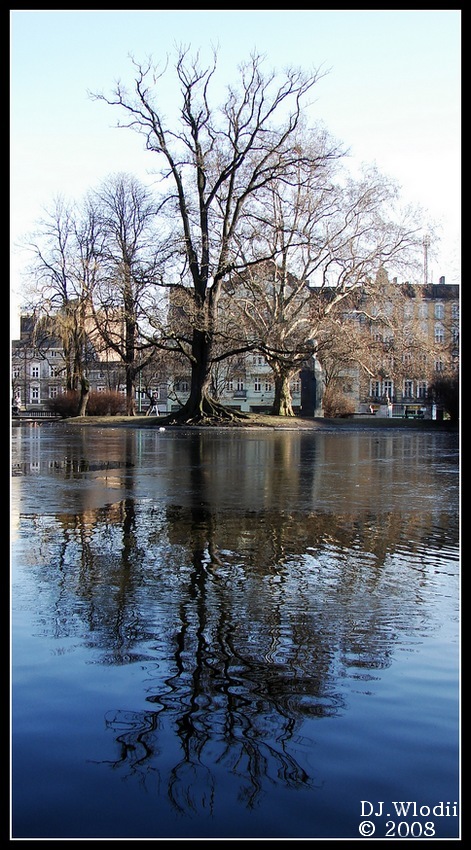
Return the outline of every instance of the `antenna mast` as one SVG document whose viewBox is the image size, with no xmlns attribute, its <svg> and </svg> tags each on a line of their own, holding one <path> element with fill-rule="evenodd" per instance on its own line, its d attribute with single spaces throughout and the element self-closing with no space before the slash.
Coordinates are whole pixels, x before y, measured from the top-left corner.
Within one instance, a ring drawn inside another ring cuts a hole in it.
<svg viewBox="0 0 471 850">
<path fill-rule="evenodd" d="M 430 245 L 430 237 L 426 234 L 423 239 L 424 257 L 424 284 L 427 285 L 428 281 L 428 249 Z"/>
</svg>

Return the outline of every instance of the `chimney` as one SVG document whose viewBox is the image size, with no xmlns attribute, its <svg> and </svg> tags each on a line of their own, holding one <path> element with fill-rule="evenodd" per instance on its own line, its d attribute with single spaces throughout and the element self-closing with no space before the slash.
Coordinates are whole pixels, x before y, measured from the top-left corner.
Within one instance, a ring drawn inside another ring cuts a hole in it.
<svg viewBox="0 0 471 850">
<path fill-rule="evenodd" d="M 439 279 L 439 284 L 441 285 L 445 285 L 445 276 L 441 276 Z"/>
</svg>

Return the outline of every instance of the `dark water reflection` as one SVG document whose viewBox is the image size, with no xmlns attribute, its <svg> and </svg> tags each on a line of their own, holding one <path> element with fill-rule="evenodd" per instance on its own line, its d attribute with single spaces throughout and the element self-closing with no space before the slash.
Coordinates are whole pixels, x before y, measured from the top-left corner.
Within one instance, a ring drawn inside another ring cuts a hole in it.
<svg viewBox="0 0 471 850">
<path fill-rule="evenodd" d="M 14 430 L 12 460 L 13 580 L 13 837 L 358 837 L 362 800 L 417 800 L 421 805 L 458 800 L 457 679 L 458 647 L 458 436 L 398 431 L 341 434 L 171 431 L 20 426 Z M 457 836 L 457 817 L 436 821 L 436 836 Z"/>
</svg>

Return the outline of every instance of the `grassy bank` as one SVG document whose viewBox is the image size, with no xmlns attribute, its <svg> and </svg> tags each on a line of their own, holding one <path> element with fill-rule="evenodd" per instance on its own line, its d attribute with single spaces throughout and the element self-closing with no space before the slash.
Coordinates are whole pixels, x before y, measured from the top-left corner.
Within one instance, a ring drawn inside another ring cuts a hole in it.
<svg viewBox="0 0 471 850">
<path fill-rule="evenodd" d="M 63 420 L 58 423 L 77 426 L 150 428 L 161 427 L 172 429 L 211 427 L 224 428 L 259 428 L 297 430 L 355 430 L 378 429 L 405 429 L 419 431 L 425 431 L 458 430 L 458 424 L 447 421 L 417 420 L 369 416 L 330 419 L 324 418 L 283 417 L 264 414 L 247 414 L 245 419 L 225 424 L 202 426 L 166 426 L 164 417 L 135 416 L 75 417 Z"/>
</svg>

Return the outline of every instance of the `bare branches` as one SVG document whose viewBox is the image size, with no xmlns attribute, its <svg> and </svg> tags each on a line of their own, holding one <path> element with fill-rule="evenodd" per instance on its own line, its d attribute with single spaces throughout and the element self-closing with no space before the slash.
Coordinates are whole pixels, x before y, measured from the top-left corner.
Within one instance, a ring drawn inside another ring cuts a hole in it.
<svg viewBox="0 0 471 850">
<path fill-rule="evenodd" d="M 132 59 L 134 81 L 130 91 L 118 81 L 110 95 L 91 95 L 119 112 L 118 126 L 140 133 L 161 177 L 155 194 L 151 196 L 128 174 L 104 184 L 89 200 L 88 214 L 81 230 L 71 228 L 81 271 L 74 279 L 78 292 L 92 295 L 93 313 L 109 346 L 128 364 L 131 381 L 138 349 L 143 352 L 145 346 L 160 346 L 187 359 L 193 369 L 189 417 L 204 409 L 213 365 L 228 356 L 258 347 L 283 380 L 314 350 L 313 343 L 323 319 L 334 314 L 351 293 L 366 287 L 373 290 L 378 269 L 390 261 L 404 261 L 420 239 L 419 230 L 406 218 L 394 216 L 395 188 L 372 168 L 358 180 L 344 178 L 338 168 L 344 153 L 322 127 L 308 128 L 305 119 L 306 103 L 323 74 L 289 67 L 280 75 L 263 71 L 263 58 L 256 53 L 239 66 L 236 83 L 229 85 L 221 107 L 213 105 L 217 66 L 217 50 L 206 67 L 183 46 L 177 52 L 172 75 L 168 63 L 157 69 L 150 58 L 140 63 Z M 69 293 L 71 284 L 65 261 L 69 231 L 61 218 L 62 241 L 51 263 L 38 252 L 44 282 L 53 282 L 57 292 Z M 161 95 L 171 85 L 175 94 L 170 115 L 164 114 Z M 312 291 L 331 293 L 316 308 L 312 307 Z M 119 330 L 115 318 L 118 312 L 123 320 Z"/>
</svg>

